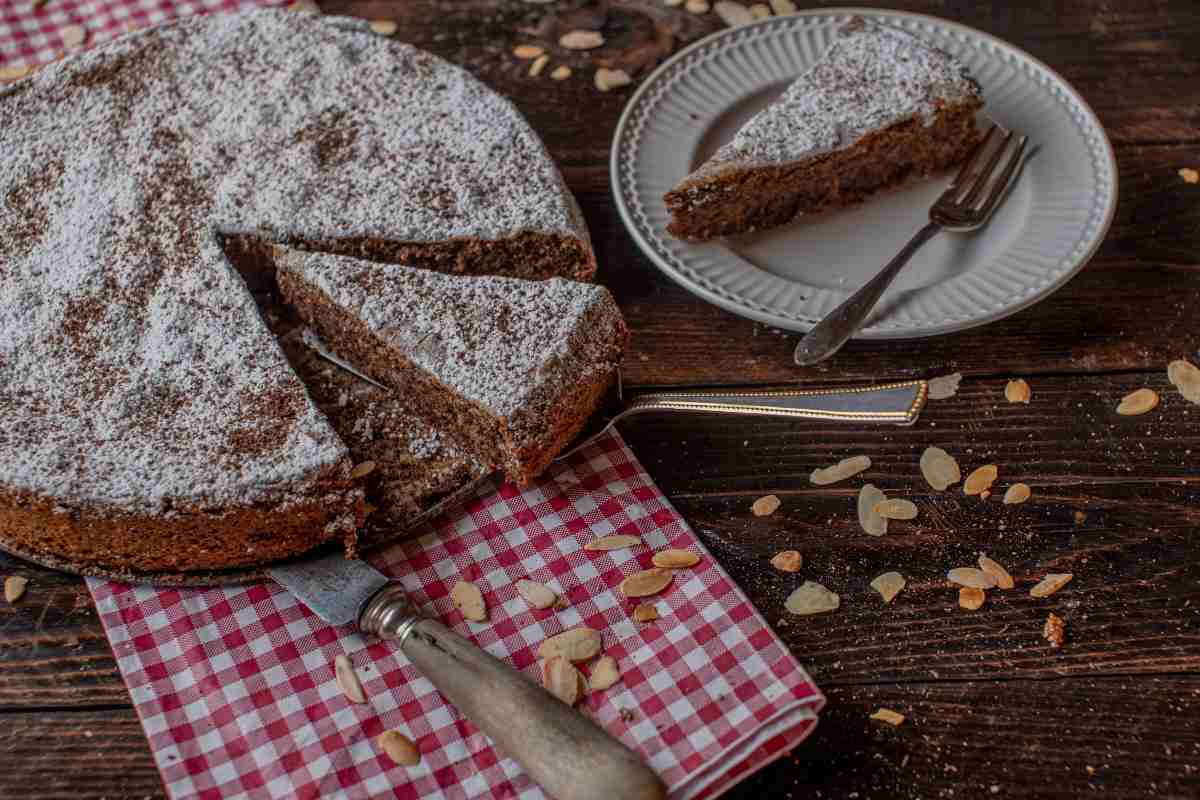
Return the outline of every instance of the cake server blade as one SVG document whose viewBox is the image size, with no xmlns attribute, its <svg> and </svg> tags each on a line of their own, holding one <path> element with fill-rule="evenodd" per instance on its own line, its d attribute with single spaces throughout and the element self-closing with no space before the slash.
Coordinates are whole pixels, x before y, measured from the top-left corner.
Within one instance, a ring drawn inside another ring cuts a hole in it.
<svg viewBox="0 0 1200 800">
<path fill-rule="evenodd" d="M 342 553 L 336 552 L 326 556 L 271 567 L 266 570 L 267 574 L 305 604 L 325 622 L 336 625 L 356 624 L 361 611 L 369 599 L 389 583 L 389 579 L 365 561 L 347 559 Z"/>
</svg>

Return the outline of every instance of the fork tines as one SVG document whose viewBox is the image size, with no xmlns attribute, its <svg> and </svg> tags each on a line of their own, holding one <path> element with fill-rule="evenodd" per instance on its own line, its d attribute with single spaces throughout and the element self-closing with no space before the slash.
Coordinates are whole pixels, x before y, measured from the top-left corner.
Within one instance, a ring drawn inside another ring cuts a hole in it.
<svg viewBox="0 0 1200 800">
<path fill-rule="evenodd" d="M 1021 136 L 1014 142 L 1015 132 L 1006 130 L 994 124 L 989 129 L 974 151 L 961 168 L 952 185 L 953 193 L 949 192 L 947 199 L 966 213 L 987 215 L 999 200 L 1019 167 L 1028 143 L 1028 136 Z M 998 175 L 994 174 L 1007 153 L 1007 158 Z M 1002 130 L 1004 135 L 997 135 Z"/>
</svg>

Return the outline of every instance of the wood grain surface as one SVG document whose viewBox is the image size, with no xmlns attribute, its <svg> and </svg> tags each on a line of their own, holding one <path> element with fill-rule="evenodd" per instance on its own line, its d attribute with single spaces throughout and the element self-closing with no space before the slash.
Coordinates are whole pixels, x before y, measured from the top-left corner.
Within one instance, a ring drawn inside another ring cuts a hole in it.
<svg viewBox="0 0 1200 800">
<path fill-rule="evenodd" d="M 697 417 L 632 418 L 621 430 L 651 474 L 830 697 L 820 725 L 811 740 L 726 795 L 731 798 L 1198 797 L 1200 786 L 1200 407 L 1187 405 L 1165 380 L 1166 361 L 1200 351 L 1200 185 L 1185 184 L 1177 170 L 1200 167 L 1200 4 L 1183 0 L 1065 2 L 932 0 L 887 3 L 971 24 L 1024 48 L 1065 76 L 1095 108 L 1117 149 L 1121 199 L 1113 229 L 1091 264 L 1055 296 L 1004 321 L 960 335 L 907 342 L 853 343 L 828 364 L 801 371 L 790 364 L 795 338 L 705 305 L 663 278 L 631 244 L 610 201 L 607 160 L 612 131 L 630 89 L 601 94 L 590 83 L 594 58 L 620 58 L 664 27 L 680 47 L 720 27 L 716 15 L 695 16 L 657 0 L 562 0 L 544 5 L 516 0 L 328 0 L 325 11 L 397 20 L 399 37 L 459 63 L 516 103 L 545 140 L 580 201 L 596 242 L 603 282 L 615 292 L 634 333 L 625 382 L 631 388 L 784 384 L 829 385 L 962 371 L 966 376 L 957 397 L 932 403 L 914 428 L 849 428 L 817 423 Z M 29 577 L 28 594 L 14 607 L 0 605 L 0 797 L 93 798 L 160 797 L 163 789 L 82 581 L 0 556 L 0 573 Z M 918 505 L 919 516 L 877 539 L 860 532 L 854 511 L 858 481 L 818 488 L 807 479 L 813 469 L 857 453 L 872 457 L 865 479 Z M 591 56 L 550 48 L 555 61 L 576 69 L 564 83 L 531 77 L 510 51 L 519 42 L 540 42 L 557 27 L 601 12 L 609 45 Z M 918 472 L 920 452 L 932 444 L 952 452 L 965 470 L 988 462 L 999 466 L 998 493 L 986 501 L 928 488 Z M 1013 572 L 1016 589 L 991 592 L 979 611 L 962 611 L 945 572 L 971 564 L 984 551 Z M 788 617 L 782 601 L 806 577 L 841 594 L 840 611 L 812 618 Z M 1114 414 L 1120 396 L 1144 385 L 1163 394 L 1160 409 L 1137 419 Z M 883 604 L 868 582 L 889 569 L 904 573 L 909 584 L 890 606 Z M 1075 580 L 1051 598 L 1034 600 L 1027 590 L 1047 572 L 1073 572 Z M 1050 611 L 1067 620 L 1066 642 L 1057 650 L 1041 639 L 1041 626 Z M 773 571 L 768 559 L 782 549 L 799 549 L 805 562 L 797 576 Z M 1018 374 L 1031 382 L 1030 405 L 1006 404 L 1003 383 Z M 1030 484 L 1034 496 L 1022 506 L 1000 504 L 1002 489 L 1016 480 Z M 770 492 L 783 500 L 776 514 L 758 519 L 749 512 L 754 499 Z M 898 729 L 867 719 L 881 705 L 908 716 Z"/>
</svg>

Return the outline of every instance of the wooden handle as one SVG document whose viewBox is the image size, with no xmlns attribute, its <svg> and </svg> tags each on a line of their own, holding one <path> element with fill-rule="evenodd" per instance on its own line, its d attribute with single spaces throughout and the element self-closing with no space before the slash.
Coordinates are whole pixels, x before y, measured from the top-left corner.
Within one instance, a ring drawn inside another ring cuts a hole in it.
<svg viewBox="0 0 1200 800">
<path fill-rule="evenodd" d="M 414 624 L 404 637 L 400 648 L 461 713 L 488 735 L 499 749 L 519 763 L 542 788 L 559 800 L 664 800 L 667 790 L 656 774 L 640 761 L 639 757 L 586 718 L 506 664 L 436 622 L 422 619 Z"/>
</svg>

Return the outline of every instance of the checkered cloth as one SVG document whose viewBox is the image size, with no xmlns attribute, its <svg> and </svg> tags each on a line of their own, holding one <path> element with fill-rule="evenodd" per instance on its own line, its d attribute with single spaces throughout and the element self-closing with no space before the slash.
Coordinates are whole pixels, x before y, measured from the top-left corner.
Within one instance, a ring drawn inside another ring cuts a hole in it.
<svg viewBox="0 0 1200 800">
<path fill-rule="evenodd" d="M 604 652 L 617 660 L 623 679 L 612 688 L 588 696 L 584 707 L 597 723 L 636 751 L 664 778 L 673 799 L 712 797 L 796 746 L 814 727 L 823 699 L 814 684 L 647 476 L 618 434 L 612 432 L 553 468 L 530 489 L 488 484 L 460 511 L 434 521 L 419 538 L 394 545 L 370 560 L 402 584 L 418 607 L 538 681 L 537 647 L 547 637 L 582 624 L 603 632 Z M 169 793 L 174 798 L 368 798 L 544 798 L 540 789 L 439 695 L 431 684 L 394 647 L 324 623 L 275 584 L 198 590 L 153 589 L 91 579 L 90 588 Z M 661 619 L 640 625 L 629 616 L 635 603 L 615 591 L 623 577 L 650 566 L 651 552 L 670 546 L 702 553 L 701 564 L 678 572 L 668 590 L 653 599 Z M 491 617 L 487 623 L 468 623 L 450 602 L 450 587 L 460 578 L 474 581 L 484 593 Z M 419 745 L 423 761 L 413 769 L 393 765 L 372 740 L 388 729 L 399 729 Z M 337 653 L 349 655 L 363 680 L 370 705 L 350 704 L 336 685 L 332 664 Z M 569 604 L 562 610 L 533 611 L 515 592 L 515 581 L 525 577 L 549 585 Z M 585 551 L 587 541 L 612 533 L 638 535 L 647 546 L 608 552 Z"/>
</svg>

